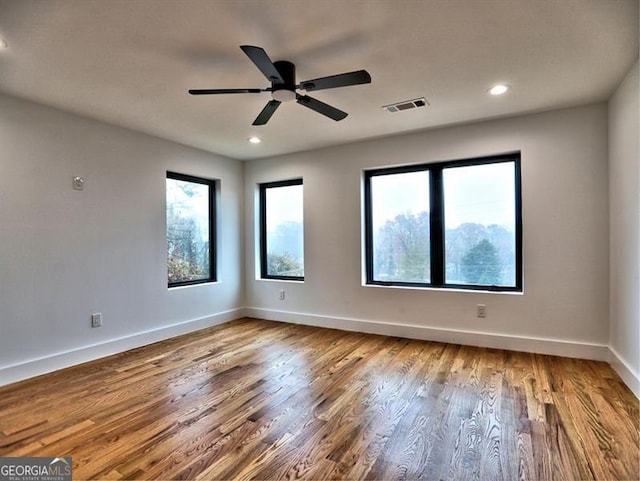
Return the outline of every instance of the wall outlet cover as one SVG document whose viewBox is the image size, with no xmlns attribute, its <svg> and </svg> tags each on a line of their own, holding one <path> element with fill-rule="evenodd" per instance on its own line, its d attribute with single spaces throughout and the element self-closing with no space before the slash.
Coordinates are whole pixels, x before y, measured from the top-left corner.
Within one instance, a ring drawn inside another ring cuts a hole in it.
<svg viewBox="0 0 640 481">
<path fill-rule="evenodd" d="M 101 313 L 95 313 L 91 315 L 91 324 L 92 328 L 102 327 L 102 320 Z"/>
</svg>

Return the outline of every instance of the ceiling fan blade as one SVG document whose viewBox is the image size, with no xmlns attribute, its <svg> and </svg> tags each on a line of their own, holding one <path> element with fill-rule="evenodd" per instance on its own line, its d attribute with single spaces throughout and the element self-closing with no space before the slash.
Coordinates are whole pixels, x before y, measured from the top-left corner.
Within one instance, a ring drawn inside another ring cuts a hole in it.
<svg viewBox="0 0 640 481">
<path fill-rule="evenodd" d="M 281 75 L 263 48 L 254 46 L 242 45 L 244 46 L 239 46 L 271 83 L 285 83 Z"/>
<path fill-rule="evenodd" d="M 223 94 L 227 94 L 250 93 L 259 93 L 264 92 L 269 90 L 265 89 L 242 89 L 192 89 L 188 91 L 189 94 L 194 95 L 200 95 Z"/>
<path fill-rule="evenodd" d="M 304 81 L 300 83 L 299 88 L 309 91 L 334 88 L 355 85 L 371 83 L 371 75 L 365 70 L 356 71 Z"/>
<path fill-rule="evenodd" d="M 347 113 L 311 97 L 297 94 L 296 97 L 298 103 L 306 107 L 330 118 L 336 121 L 339 121 L 347 117 Z"/>
<path fill-rule="evenodd" d="M 256 118 L 252 124 L 253 125 L 263 125 L 267 123 L 273 114 L 277 109 L 280 105 L 282 103 L 276 100 L 270 100 L 266 105 L 260 113 Z"/>
</svg>

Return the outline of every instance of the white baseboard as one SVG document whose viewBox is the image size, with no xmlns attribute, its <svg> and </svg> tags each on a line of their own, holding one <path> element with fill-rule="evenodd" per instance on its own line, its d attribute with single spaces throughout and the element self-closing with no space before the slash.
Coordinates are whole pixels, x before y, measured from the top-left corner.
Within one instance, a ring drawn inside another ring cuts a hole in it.
<svg viewBox="0 0 640 481">
<path fill-rule="evenodd" d="M 0 367 L 0 386 L 5 385 L 75 365 L 94 360 L 188 333 L 240 318 L 245 316 L 245 309 L 237 308 L 208 316 L 162 327 L 99 343 L 14 364 Z"/>
<path fill-rule="evenodd" d="M 609 346 L 597 344 L 459 330 L 430 327 L 408 324 L 397 324 L 348 318 L 341 318 L 258 308 L 238 308 L 205 317 L 171 325 L 96 344 L 54 354 L 6 366 L 0 367 L 0 386 L 9 384 L 68 367 L 108 356 L 247 316 L 262 319 L 366 333 L 394 336 L 449 343 L 587 359 L 609 362 L 634 394 L 640 399 L 640 376 Z"/>
<path fill-rule="evenodd" d="M 351 331 L 457 344 L 560 356 L 603 361 L 609 361 L 609 351 L 607 345 L 549 339 L 458 330 L 430 327 L 408 324 L 398 324 L 347 318 L 328 317 L 316 315 L 258 308 L 246 308 L 245 313 L 248 317 Z"/>
<path fill-rule="evenodd" d="M 616 350 L 609 346 L 609 357 L 608 362 L 613 368 L 624 382 L 640 401 L 640 375 L 618 354 Z"/>
</svg>

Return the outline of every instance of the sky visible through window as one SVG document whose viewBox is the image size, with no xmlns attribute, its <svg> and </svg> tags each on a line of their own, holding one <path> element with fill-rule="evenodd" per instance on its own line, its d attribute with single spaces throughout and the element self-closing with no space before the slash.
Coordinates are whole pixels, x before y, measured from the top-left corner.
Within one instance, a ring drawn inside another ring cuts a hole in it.
<svg viewBox="0 0 640 481">
<path fill-rule="evenodd" d="M 267 224 L 267 232 L 275 232 L 279 225 L 289 222 L 303 223 L 303 203 L 301 202 L 303 189 L 303 185 L 292 185 L 275 188 L 271 188 L 267 190 L 267 203 L 268 207 Z"/>
<path fill-rule="evenodd" d="M 303 278 L 304 271 L 303 185 L 299 184 L 267 187 L 265 192 L 266 212 L 266 252 L 262 252 L 266 257 L 266 275 L 273 276 Z"/>
<path fill-rule="evenodd" d="M 516 286 L 515 257 L 516 246 L 515 239 L 515 164 L 511 162 L 496 163 L 443 169 L 444 210 L 445 216 L 445 282 L 452 284 L 493 285 Z"/>
<path fill-rule="evenodd" d="M 425 171 L 397 174 L 383 175 L 372 177 L 372 190 L 376 193 L 372 197 L 373 225 L 375 230 L 383 226 L 387 221 L 391 221 L 401 214 L 409 214 L 416 215 L 422 212 L 429 212 L 429 173 Z"/>
<path fill-rule="evenodd" d="M 174 179 L 167 179 L 166 183 L 167 193 L 167 204 L 173 207 L 175 214 L 181 217 L 190 216 L 198 226 L 206 226 L 206 228 L 198 229 L 199 240 L 204 241 L 208 241 L 209 237 L 208 227 L 209 211 L 209 187 L 206 185 Z"/>
<path fill-rule="evenodd" d="M 210 204 L 209 200 L 210 192 L 210 185 L 172 178 L 166 178 L 167 260 L 167 270 L 169 284 L 184 283 L 205 280 L 211 277 L 210 252 Z"/>
<path fill-rule="evenodd" d="M 428 171 L 418 171 L 375 176 L 371 178 L 373 235 L 374 251 L 374 276 L 377 280 L 430 283 L 430 230 L 428 213 L 430 209 L 429 176 Z"/>
<path fill-rule="evenodd" d="M 513 230 L 515 218 L 515 208 L 514 164 L 510 162 L 450 168 L 443 170 L 445 202 L 445 228 L 455 228 L 464 223 L 475 223 L 487 226 L 496 225 Z"/>
<path fill-rule="evenodd" d="M 464 223 L 469 222 L 506 227 L 514 226 L 515 208 L 513 201 L 515 195 L 513 163 L 497 163 L 480 166 L 449 168 L 444 170 L 445 194 L 445 228 L 455 228 Z M 422 212 L 429 212 L 428 171 L 407 173 L 376 176 L 372 178 L 374 190 L 381 195 L 374 195 L 372 201 L 374 230 L 401 214 L 417 215 Z"/>
<path fill-rule="evenodd" d="M 432 250 L 430 235 L 431 223 L 441 221 L 430 217 L 430 172 L 427 165 L 424 170 L 383 173 L 370 176 L 372 240 L 372 271 L 374 280 L 384 282 L 432 283 L 430 265 L 432 254 L 444 271 L 444 280 L 438 270 L 438 282 L 451 285 L 478 285 L 516 287 L 516 176 L 515 163 L 510 161 L 434 167 L 435 180 L 442 179 L 442 191 L 436 192 L 435 208 L 443 208 L 443 224 L 436 225 L 442 231 L 444 244 L 443 249 L 436 243 Z"/>
</svg>

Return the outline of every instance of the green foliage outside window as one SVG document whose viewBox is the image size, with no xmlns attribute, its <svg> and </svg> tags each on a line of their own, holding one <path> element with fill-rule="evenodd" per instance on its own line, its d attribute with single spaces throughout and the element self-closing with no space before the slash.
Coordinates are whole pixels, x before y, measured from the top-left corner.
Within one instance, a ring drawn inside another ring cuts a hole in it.
<svg viewBox="0 0 640 481">
<path fill-rule="evenodd" d="M 167 177 L 167 273 L 169 285 L 208 281 L 213 280 L 211 261 L 211 216 L 209 211 L 211 206 L 212 184 L 208 181 L 192 181 L 175 174 Z"/>
</svg>

